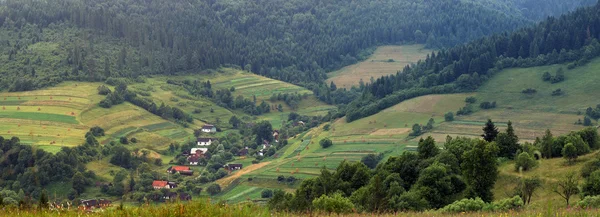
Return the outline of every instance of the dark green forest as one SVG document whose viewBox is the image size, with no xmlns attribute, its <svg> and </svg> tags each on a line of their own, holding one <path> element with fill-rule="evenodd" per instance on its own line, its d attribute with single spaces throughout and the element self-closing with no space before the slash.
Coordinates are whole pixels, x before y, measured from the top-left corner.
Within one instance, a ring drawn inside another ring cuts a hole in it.
<svg viewBox="0 0 600 217">
<path fill-rule="evenodd" d="M 346 117 L 348 121 L 353 121 L 373 114 L 407 99 L 428 94 L 473 91 L 497 72 L 505 68 L 516 67 L 528 67 L 570 62 L 569 69 L 585 64 L 594 57 L 600 55 L 600 44 L 597 40 L 600 36 L 600 5 L 580 9 L 572 13 L 555 18 L 551 17 L 533 27 L 524 28 L 509 34 L 507 33 L 498 34 L 431 54 L 424 61 L 420 61 L 415 65 L 407 66 L 396 74 L 377 79 L 374 83 L 366 85 L 360 98 L 356 99 L 346 107 Z"/>
<path fill-rule="evenodd" d="M 592 4 L 592 0 L 563 1 L 546 0 L 476 1 L 443 0 L 437 1 L 407 0 L 360 1 L 292 1 L 270 0 L 233 1 L 195 0 L 155 1 L 58 0 L 54 1 L 9 0 L 0 2 L 0 75 L 0 88 L 15 91 L 29 90 L 52 85 L 64 80 L 102 81 L 108 77 L 134 77 L 151 74 L 196 73 L 205 69 L 235 65 L 258 74 L 316 89 L 324 87 L 325 73 L 363 59 L 369 54 L 368 49 L 378 45 L 400 43 L 426 43 L 429 47 L 442 48 L 464 43 L 484 36 L 525 26 L 547 16 L 560 14 L 579 6 Z M 336 102 L 325 95 L 322 99 L 331 103 Z"/>
</svg>

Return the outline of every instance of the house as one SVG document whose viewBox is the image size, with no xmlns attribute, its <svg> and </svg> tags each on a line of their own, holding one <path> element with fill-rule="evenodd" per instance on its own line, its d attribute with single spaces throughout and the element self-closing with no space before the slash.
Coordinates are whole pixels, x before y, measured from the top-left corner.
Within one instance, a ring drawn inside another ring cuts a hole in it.
<svg viewBox="0 0 600 217">
<path fill-rule="evenodd" d="M 172 186 L 176 187 L 176 184 L 172 182 L 171 183 L 173 184 L 171 184 L 167 181 L 154 180 L 152 184 L 152 187 L 155 189 L 169 189 L 173 188 Z"/>
<path fill-rule="evenodd" d="M 200 157 L 201 156 L 193 155 L 191 157 L 190 155 L 187 159 L 190 165 L 198 165 Z"/>
<path fill-rule="evenodd" d="M 111 205 L 111 201 L 110 200 L 102 199 L 92 199 L 90 200 L 80 200 L 80 206 L 78 206 L 82 209 L 88 210 L 96 208 L 102 208 L 107 207 Z"/>
<path fill-rule="evenodd" d="M 192 148 L 190 151 L 190 156 L 197 155 L 195 156 L 201 157 L 205 155 L 208 151 L 208 148 Z"/>
<path fill-rule="evenodd" d="M 276 129 L 273 133 L 273 135 L 275 142 L 280 142 L 278 141 L 279 139 L 279 133 Z"/>
<path fill-rule="evenodd" d="M 217 131 L 216 127 L 213 125 L 212 125 L 206 124 L 208 125 L 204 125 L 201 130 L 202 132 L 207 133 L 216 133 Z"/>
<path fill-rule="evenodd" d="M 226 170 L 231 171 L 239 170 L 243 168 L 243 165 L 241 164 L 226 164 L 224 167 Z"/>
<path fill-rule="evenodd" d="M 197 138 L 197 145 L 200 146 L 210 146 L 214 140 L 215 141 L 217 140 L 213 138 L 212 138 Z"/>
<path fill-rule="evenodd" d="M 261 151 L 265 151 L 269 149 L 271 146 L 271 144 L 266 140 L 264 140 L 263 143 L 263 149 L 262 147 Z"/>
<path fill-rule="evenodd" d="M 172 166 L 167 169 L 167 172 L 172 173 L 181 173 L 183 171 L 189 171 L 190 169 L 190 167 L 186 166 Z"/>
<path fill-rule="evenodd" d="M 152 184 L 153 188 L 156 189 L 172 189 L 177 187 L 177 184 L 175 182 L 163 181 L 158 180 L 154 180 Z"/>
<path fill-rule="evenodd" d="M 248 153 L 249 152 L 248 147 L 245 147 L 245 148 L 239 151 L 238 151 L 237 155 L 240 156 L 246 156 Z"/>
</svg>

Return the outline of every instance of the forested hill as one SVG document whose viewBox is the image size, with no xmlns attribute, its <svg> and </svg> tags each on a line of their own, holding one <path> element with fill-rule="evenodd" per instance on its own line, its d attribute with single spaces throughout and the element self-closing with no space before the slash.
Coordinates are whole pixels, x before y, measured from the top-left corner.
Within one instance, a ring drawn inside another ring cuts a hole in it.
<svg viewBox="0 0 600 217">
<path fill-rule="evenodd" d="M 516 67 L 527 67 L 571 62 L 567 68 L 571 69 L 587 63 L 592 58 L 600 55 L 600 44 L 597 40 L 600 36 L 600 3 L 594 6 L 588 7 L 557 18 L 552 17 L 534 27 L 525 28 L 510 34 L 505 33 L 492 36 L 463 45 L 442 51 L 411 67 L 407 66 L 395 75 L 387 76 L 377 79 L 373 84 L 367 85 L 361 98 L 355 100 L 347 106 L 346 119 L 350 121 L 371 115 L 407 99 L 426 94 L 473 91 L 496 72 L 505 68 Z"/>
<path fill-rule="evenodd" d="M 110 76 L 136 77 L 141 74 L 170 74 L 178 72 L 196 72 L 229 64 L 240 66 L 255 73 L 309 87 L 319 86 L 326 77 L 325 72 L 356 62 L 366 56 L 365 49 L 382 44 L 409 42 L 425 43 L 433 47 L 446 47 L 472 40 L 487 35 L 527 25 L 537 18 L 562 13 L 577 6 L 589 4 L 590 0 L 574 0 L 558 4 L 553 0 L 513 0 L 509 1 L 489 0 L 484 2 L 467 0 L 383 0 L 379 1 L 363 0 L 348 1 L 336 0 L 327 1 L 315 0 L 151 0 L 145 1 L 123 0 L 58 0 L 48 1 L 26 0 L 0 0 L 0 89 L 27 90 L 55 84 L 63 80 L 101 81 Z"/>
</svg>

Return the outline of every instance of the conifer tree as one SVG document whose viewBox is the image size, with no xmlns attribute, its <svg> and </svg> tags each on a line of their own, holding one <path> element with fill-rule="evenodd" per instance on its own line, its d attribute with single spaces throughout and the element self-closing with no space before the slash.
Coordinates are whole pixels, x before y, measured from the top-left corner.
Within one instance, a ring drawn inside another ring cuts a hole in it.
<svg viewBox="0 0 600 217">
<path fill-rule="evenodd" d="M 499 133 L 497 128 L 494 124 L 491 119 L 488 119 L 488 121 L 483 129 L 484 133 L 482 136 L 485 141 L 490 142 L 494 141 L 495 140 Z"/>
</svg>

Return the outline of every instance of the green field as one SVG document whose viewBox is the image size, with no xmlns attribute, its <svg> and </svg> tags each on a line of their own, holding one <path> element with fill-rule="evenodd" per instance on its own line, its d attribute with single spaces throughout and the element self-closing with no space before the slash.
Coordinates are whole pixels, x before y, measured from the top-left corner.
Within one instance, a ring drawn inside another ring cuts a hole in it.
<svg viewBox="0 0 600 217">
<path fill-rule="evenodd" d="M 418 139 L 431 135 L 441 146 L 448 135 L 455 137 L 460 136 L 476 138 L 480 137 L 482 128 L 488 118 L 492 118 L 501 131 L 505 129 L 507 122 L 511 121 L 521 141 L 532 141 L 537 137 L 541 137 L 546 129 L 551 129 L 554 135 L 561 135 L 584 128 L 573 123 L 582 118 L 586 108 L 600 103 L 596 93 L 600 93 L 600 75 L 600 58 L 596 58 L 588 64 L 568 71 L 566 64 L 539 67 L 507 69 L 499 72 L 474 93 L 437 95 L 424 96 L 405 101 L 372 116 L 348 123 L 342 118 L 330 124 L 330 130 L 314 129 L 289 141 L 291 145 L 278 152 L 280 158 L 272 159 L 272 163 L 243 177 L 258 176 L 267 179 L 274 179 L 280 175 L 304 178 L 317 176 L 322 166 L 333 169 L 343 160 L 356 161 L 368 153 L 384 153 L 388 156 L 396 155 L 406 150 L 416 150 Z M 479 101 L 473 105 L 475 113 L 465 116 L 455 116 L 456 120 L 452 122 L 444 122 L 444 113 L 455 112 L 465 105 L 465 97 L 473 96 Z M 431 117 L 435 120 L 434 129 L 420 137 L 412 138 L 408 136 L 414 123 L 425 125 Z M 510 171 L 513 165 L 504 165 L 498 187 L 509 186 L 520 175 Z M 547 71 L 553 74 L 561 67 L 565 70 L 566 81 L 555 84 L 542 81 L 542 74 Z M 561 159 L 543 161 L 539 169 L 544 174 L 531 173 L 550 177 L 553 169 L 561 167 Z M 496 100 L 498 108 L 487 110 L 479 109 L 479 102 Z M 550 196 L 549 189 L 544 189 L 545 193 L 540 193 L 539 198 L 549 197 L 540 202 L 539 207 L 549 201 L 558 202 L 556 196 Z M 327 149 L 322 149 L 317 142 L 323 138 L 331 138 L 335 144 Z M 535 88 L 538 93 L 530 96 L 521 93 L 521 91 L 528 88 Z M 560 88 L 566 93 L 561 96 L 551 96 L 552 91 Z M 499 193 L 508 189 L 497 189 Z"/>
<path fill-rule="evenodd" d="M 146 82 L 134 84 L 130 86 L 134 90 L 147 92 L 150 93 L 152 98 L 159 102 L 178 107 L 192 115 L 197 119 L 207 123 L 226 123 L 234 115 L 243 118 L 247 121 L 254 119 L 241 111 L 236 110 L 232 111 L 217 105 L 210 100 L 204 97 L 195 97 L 190 95 L 183 87 L 167 84 L 167 79 L 180 80 L 187 80 L 210 81 L 212 85 L 213 90 L 227 89 L 236 88 L 233 93 L 234 97 L 241 96 L 248 99 L 252 99 L 256 97 L 258 103 L 264 101 L 271 105 L 276 105 L 281 104 L 283 107 L 283 112 L 279 112 L 275 110 L 257 117 L 258 119 L 270 121 L 276 129 L 280 128 L 282 123 L 282 119 L 286 119 L 290 112 L 294 112 L 305 115 L 324 115 L 334 107 L 326 104 L 316 99 L 311 91 L 305 88 L 254 74 L 234 69 L 222 68 L 209 74 L 203 73 L 194 75 L 178 76 L 161 76 L 148 78 Z M 279 101 L 272 102 L 269 100 L 272 95 L 280 93 L 297 94 L 308 94 L 308 98 L 301 101 L 297 110 L 291 109 L 285 102 Z M 200 122 L 193 125 L 197 127 L 201 126 Z M 194 113 L 198 108 L 202 112 Z"/>
<path fill-rule="evenodd" d="M 478 99 L 474 106 L 476 112 L 471 115 L 457 117 L 457 121 L 449 123 L 443 123 L 430 134 L 439 141 L 447 135 L 457 136 L 478 137 L 481 133 L 481 129 L 486 120 L 490 118 L 499 124 L 499 129 L 503 130 L 508 121 L 512 121 L 521 140 L 532 141 L 541 136 L 546 129 L 550 129 L 555 135 L 561 135 L 583 128 L 583 125 L 574 125 L 578 120 L 582 119 L 586 108 L 595 106 L 600 103 L 597 93 L 600 93 L 600 86 L 596 85 L 600 82 L 600 58 L 595 58 L 590 63 L 568 71 L 566 64 L 527 68 L 516 68 L 503 70 L 495 75 L 473 94 Z M 553 76 L 560 67 L 564 69 L 566 80 L 555 84 L 541 80 L 544 72 L 550 72 Z M 496 101 L 498 108 L 487 110 L 479 110 L 479 103 L 485 101 Z M 527 95 L 520 92 L 529 87 L 537 90 L 537 94 Z M 557 89 L 561 89 L 565 93 L 560 96 L 552 96 L 552 92 Z M 447 111 L 457 111 L 457 109 L 447 109 Z"/>
</svg>

